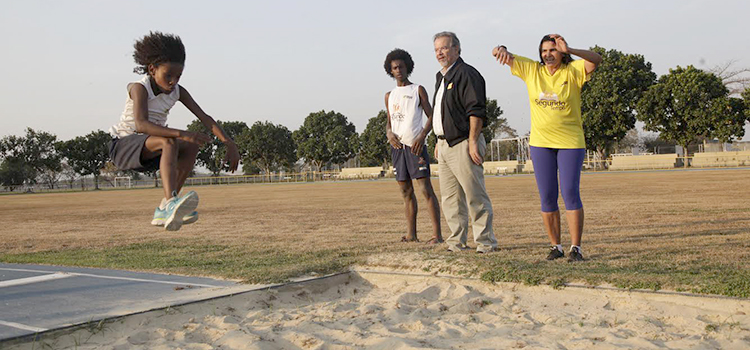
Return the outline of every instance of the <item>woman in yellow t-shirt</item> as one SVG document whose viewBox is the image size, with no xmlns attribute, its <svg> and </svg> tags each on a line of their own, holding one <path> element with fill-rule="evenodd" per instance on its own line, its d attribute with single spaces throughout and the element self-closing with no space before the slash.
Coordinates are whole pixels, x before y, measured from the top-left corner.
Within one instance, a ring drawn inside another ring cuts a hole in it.
<svg viewBox="0 0 750 350">
<path fill-rule="evenodd" d="M 564 253 L 560 241 L 560 214 L 558 206 L 558 174 L 564 200 L 571 238 L 571 247 L 569 252 L 568 261 L 584 261 L 580 247 L 584 218 L 584 213 L 579 191 L 581 170 L 585 154 L 585 140 L 582 127 L 581 112 L 581 89 L 592 73 L 602 60 L 601 56 L 593 51 L 569 48 L 563 37 L 557 34 L 543 36 L 539 46 L 540 63 L 508 52 L 505 46 L 498 46 L 493 49 L 492 54 L 500 64 L 505 64 L 511 67 L 511 73 L 526 82 L 531 109 L 531 118 L 530 151 L 541 201 L 542 218 L 552 246 L 546 259 L 551 260 L 563 257 Z M 581 56 L 582 60 L 572 60 L 571 55 Z"/>
</svg>

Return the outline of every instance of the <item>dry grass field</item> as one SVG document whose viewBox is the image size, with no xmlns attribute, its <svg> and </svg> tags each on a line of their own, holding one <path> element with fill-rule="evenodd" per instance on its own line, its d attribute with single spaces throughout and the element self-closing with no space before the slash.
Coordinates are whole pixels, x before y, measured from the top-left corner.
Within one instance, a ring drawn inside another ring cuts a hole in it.
<svg viewBox="0 0 750 350">
<path fill-rule="evenodd" d="M 327 183 L 268 184 L 191 187 L 200 194 L 200 221 L 172 233 L 148 224 L 161 196 L 161 189 L 118 190 L 0 196 L 0 262 L 88 266 L 222 277 L 257 282 L 278 281 L 301 275 L 337 272 L 377 254 L 418 256 L 423 269 L 478 276 L 490 281 L 510 281 L 558 286 L 568 282 L 613 285 L 626 288 L 667 289 L 743 297 L 750 296 L 750 170 L 677 171 L 585 174 L 582 179 L 582 195 L 586 216 L 583 247 L 587 262 L 571 264 L 564 261 L 545 262 L 548 245 L 539 214 L 538 198 L 533 176 L 488 177 L 486 182 L 494 207 L 494 227 L 502 251 L 481 256 L 471 251 L 455 254 L 419 243 L 398 243 L 404 232 L 403 204 L 394 180 Z M 426 212 L 420 211 L 417 231 L 424 241 L 430 236 L 431 228 Z M 392 258 L 381 263 L 395 268 L 407 262 Z M 563 221 L 563 244 L 570 243 Z M 448 227 L 443 221 L 443 235 L 448 236 Z"/>
</svg>

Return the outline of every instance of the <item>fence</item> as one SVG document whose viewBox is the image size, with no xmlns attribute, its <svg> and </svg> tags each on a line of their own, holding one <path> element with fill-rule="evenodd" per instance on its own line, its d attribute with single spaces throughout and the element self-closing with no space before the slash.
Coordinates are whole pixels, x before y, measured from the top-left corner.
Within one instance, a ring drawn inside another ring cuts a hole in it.
<svg viewBox="0 0 750 350">
<path fill-rule="evenodd" d="M 298 173 L 282 173 L 262 175 L 231 175 L 214 177 L 206 176 L 192 177 L 187 179 L 185 185 L 190 186 L 217 185 L 264 183 L 285 183 L 329 181 L 376 178 L 384 174 L 363 174 L 357 177 L 342 177 L 339 171 L 313 171 Z M 93 176 L 73 181 L 59 181 L 53 189 L 44 184 L 9 186 L 0 187 L 0 193 L 32 193 L 82 191 L 94 189 L 95 186 Z M 99 189 L 146 188 L 162 187 L 161 178 L 155 179 L 151 178 L 131 179 L 125 182 L 123 177 L 111 178 L 99 177 Z"/>
<path fill-rule="evenodd" d="M 686 160 L 689 167 L 711 168 L 746 166 L 750 166 L 750 151 L 735 151 L 733 152 L 712 152 L 696 153 L 692 156 L 686 157 L 675 154 L 647 154 L 643 155 L 617 154 L 607 159 L 598 159 L 589 156 L 584 160 L 583 171 L 637 170 L 683 168 Z M 290 183 L 332 181 L 343 181 L 361 179 L 374 179 L 393 176 L 391 169 L 383 170 L 378 167 L 371 168 L 344 168 L 340 171 L 315 171 L 296 173 L 284 173 L 257 175 L 203 176 L 187 178 L 185 186 L 192 186 L 268 183 Z M 94 181 L 92 177 L 74 180 L 64 180 L 57 182 L 53 188 L 43 184 L 10 186 L 0 186 L 0 193 L 28 193 L 65 192 L 90 190 L 94 188 Z M 516 161 L 488 161 L 484 163 L 485 175 L 504 175 L 518 173 L 533 173 L 533 162 L 529 159 L 524 162 Z M 148 188 L 161 187 L 161 180 L 152 178 L 133 179 L 120 177 L 112 178 L 100 177 L 99 189 L 140 188 Z M 433 176 L 439 176 L 439 166 L 433 165 Z"/>
</svg>

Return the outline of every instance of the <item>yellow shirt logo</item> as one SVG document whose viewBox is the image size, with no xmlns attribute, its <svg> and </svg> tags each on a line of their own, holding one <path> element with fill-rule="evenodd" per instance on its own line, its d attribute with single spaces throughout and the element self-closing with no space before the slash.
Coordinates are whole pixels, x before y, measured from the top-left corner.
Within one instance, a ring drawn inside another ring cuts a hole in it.
<svg viewBox="0 0 750 350">
<path fill-rule="evenodd" d="M 560 67 L 554 74 L 550 75 L 546 67 L 537 62 L 521 56 L 516 55 L 511 70 L 512 74 L 522 79 L 526 83 L 531 113 L 531 130 L 529 144 L 536 147 L 557 148 L 585 148 L 585 139 L 582 126 L 581 111 L 581 90 L 588 78 L 585 69 L 583 60 L 577 60 Z"/>
</svg>

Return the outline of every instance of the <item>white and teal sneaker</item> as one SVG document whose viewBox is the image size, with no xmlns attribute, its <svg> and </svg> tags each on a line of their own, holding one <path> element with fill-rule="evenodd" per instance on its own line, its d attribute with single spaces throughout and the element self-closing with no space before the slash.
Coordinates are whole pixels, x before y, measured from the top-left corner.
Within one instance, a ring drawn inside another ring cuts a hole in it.
<svg viewBox="0 0 750 350">
<path fill-rule="evenodd" d="M 166 220 L 166 210 L 163 210 L 158 207 L 155 210 L 154 215 L 151 224 L 155 226 L 163 226 Z M 198 216 L 198 211 L 194 211 L 183 217 L 183 225 L 191 224 L 197 221 L 199 217 Z"/>
<path fill-rule="evenodd" d="M 197 193 L 193 191 L 191 191 L 182 196 L 176 196 L 170 199 L 167 203 L 164 211 L 165 217 L 164 226 L 167 231 L 176 231 L 180 229 L 183 223 L 184 216 L 194 212 L 198 205 L 199 199 Z"/>
</svg>

